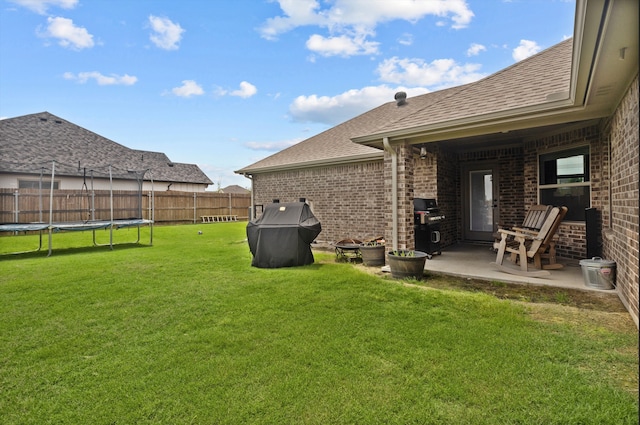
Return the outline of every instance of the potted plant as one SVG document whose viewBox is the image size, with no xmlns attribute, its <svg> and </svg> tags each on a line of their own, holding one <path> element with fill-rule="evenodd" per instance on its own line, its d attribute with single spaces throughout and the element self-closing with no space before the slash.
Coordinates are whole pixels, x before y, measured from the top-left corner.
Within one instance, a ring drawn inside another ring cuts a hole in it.
<svg viewBox="0 0 640 425">
<path fill-rule="evenodd" d="M 396 250 L 388 251 L 388 261 L 392 277 L 401 279 L 408 278 L 422 279 L 425 265 L 428 254 L 424 252 L 404 249 L 400 249 Z"/>
<path fill-rule="evenodd" d="M 379 238 L 362 243 L 359 248 L 362 260 L 364 266 L 383 266 L 385 263 L 385 246 L 383 238 Z"/>
</svg>

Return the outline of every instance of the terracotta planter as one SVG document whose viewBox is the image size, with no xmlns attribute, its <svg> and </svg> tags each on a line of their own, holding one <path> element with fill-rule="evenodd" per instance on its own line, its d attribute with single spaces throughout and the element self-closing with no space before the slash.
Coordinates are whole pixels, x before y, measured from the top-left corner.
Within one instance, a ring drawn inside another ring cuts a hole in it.
<svg viewBox="0 0 640 425">
<path fill-rule="evenodd" d="M 388 261 L 392 277 L 400 279 L 413 278 L 419 280 L 423 278 L 425 264 L 428 254 L 420 251 L 398 250 L 401 255 L 394 254 L 394 250 L 388 253 Z"/>
<path fill-rule="evenodd" d="M 383 266 L 385 263 L 385 245 L 376 245 L 374 246 L 362 244 L 359 249 L 364 266 Z"/>
</svg>

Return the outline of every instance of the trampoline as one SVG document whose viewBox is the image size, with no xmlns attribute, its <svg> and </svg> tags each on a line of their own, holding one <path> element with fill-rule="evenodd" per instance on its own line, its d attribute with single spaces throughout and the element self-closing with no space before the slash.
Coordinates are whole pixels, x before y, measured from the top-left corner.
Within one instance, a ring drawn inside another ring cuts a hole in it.
<svg viewBox="0 0 640 425">
<path fill-rule="evenodd" d="M 108 171 L 110 186 L 109 192 L 110 198 L 109 219 L 99 219 L 93 218 L 95 211 L 94 199 L 91 195 L 89 219 L 80 221 L 66 222 L 57 222 L 53 221 L 55 211 L 53 205 L 54 185 L 50 183 L 49 208 L 49 222 L 42 221 L 42 188 L 40 203 L 40 221 L 28 223 L 8 223 L 0 224 L 0 232 L 12 232 L 16 234 L 23 232 L 39 232 L 39 243 L 37 248 L 30 251 L 10 252 L 3 255 L 41 251 L 42 247 L 42 238 L 44 231 L 48 233 L 48 256 L 51 256 L 53 248 L 53 234 L 58 232 L 73 231 L 92 231 L 93 246 L 108 246 L 113 250 L 113 230 L 132 227 L 137 227 L 137 240 L 125 243 L 140 243 L 140 227 L 146 225 L 150 227 L 149 247 L 153 245 L 153 177 L 150 175 L 151 185 L 151 195 L 150 212 L 151 220 L 137 217 L 129 218 L 114 218 L 113 183 L 112 167 L 108 166 Z M 96 239 L 96 230 L 109 230 L 109 244 L 99 244 Z M 139 178 L 139 196 L 142 192 L 142 185 L 140 181 L 150 169 L 135 173 Z M 93 193 L 93 174 L 91 178 L 91 190 L 86 186 L 86 170 L 83 190 Z M 56 162 L 54 161 L 51 167 L 51 183 L 55 177 L 55 168 Z M 40 177 L 40 187 L 42 187 L 42 181 L 43 173 Z M 141 204 L 138 209 L 142 216 Z M 128 169 L 127 174 L 133 173 Z"/>
</svg>

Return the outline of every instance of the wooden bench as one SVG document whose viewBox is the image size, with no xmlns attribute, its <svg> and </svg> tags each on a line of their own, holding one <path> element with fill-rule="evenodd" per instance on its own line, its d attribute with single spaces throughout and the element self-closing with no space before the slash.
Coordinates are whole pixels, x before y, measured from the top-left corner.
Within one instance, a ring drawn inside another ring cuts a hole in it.
<svg viewBox="0 0 640 425">
<path fill-rule="evenodd" d="M 514 274 L 537 277 L 548 276 L 549 272 L 545 269 L 561 269 L 563 265 L 556 262 L 555 242 L 554 237 L 569 208 L 564 207 L 552 207 L 540 229 L 537 233 L 498 229 L 501 236 L 495 264 L 500 270 Z M 511 260 L 514 264 L 519 262 L 521 269 L 513 269 L 503 266 L 503 258 L 506 253 L 510 254 Z M 533 259 L 533 265 L 536 270 L 528 270 L 528 259 Z M 542 259 L 548 260 L 549 264 L 542 265 Z"/>
<path fill-rule="evenodd" d="M 224 222 L 231 222 L 238 221 L 237 215 L 210 215 L 206 216 L 201 216 L 202 221 L 203 223 Z"/>
</svg>

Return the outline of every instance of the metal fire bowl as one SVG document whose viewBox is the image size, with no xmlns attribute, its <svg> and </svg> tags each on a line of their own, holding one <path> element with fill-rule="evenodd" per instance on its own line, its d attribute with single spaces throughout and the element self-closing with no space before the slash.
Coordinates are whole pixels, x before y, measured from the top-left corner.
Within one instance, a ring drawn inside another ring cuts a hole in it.
<svg viewBox="0 0 640 425">
<path fill-rule="evenodd" d="M 337 242 L 332 245 L 336 247 L 343 250 L 350 250 L 359 249 L 359 248 L 362 243 L 362 241 L 355 239 L 344 239 L 342 240 Z"/>
</svg>

